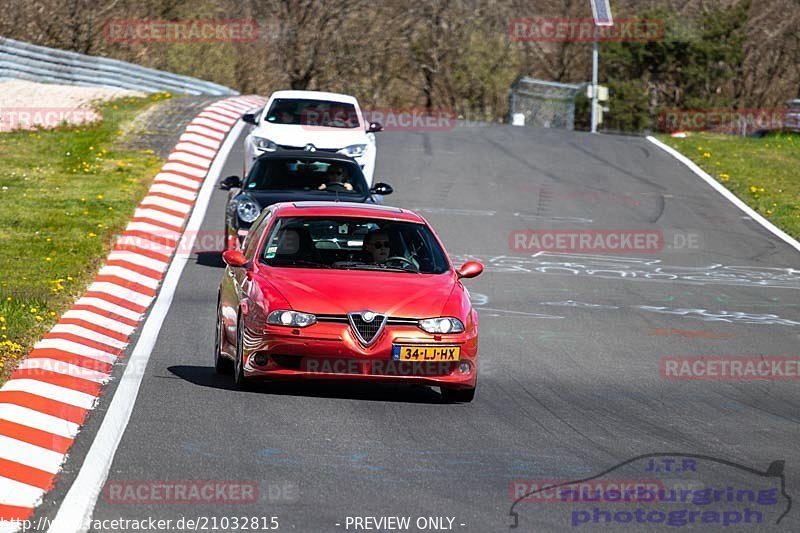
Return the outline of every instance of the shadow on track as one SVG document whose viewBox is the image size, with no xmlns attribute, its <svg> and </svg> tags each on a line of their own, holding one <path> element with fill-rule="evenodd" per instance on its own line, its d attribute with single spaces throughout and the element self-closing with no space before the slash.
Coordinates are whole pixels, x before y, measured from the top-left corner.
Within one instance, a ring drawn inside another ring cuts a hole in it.
<svg viewBox="0 0 800 533">
<path fill-rule="evenodd" d="M 183 365 L 168 367 L 170 373 L 195 385 L 247 393 L 346 399 L 370 401 L 439 404 L 443 403 L 441 395 L 427 386 L 386 383 L 382 384 L 341 381 L 322 381 L 324 380 L 254 382 L 250 391 L 240 391 L 231 377 L 217 374 L 212 367 Z"/>
</svg>

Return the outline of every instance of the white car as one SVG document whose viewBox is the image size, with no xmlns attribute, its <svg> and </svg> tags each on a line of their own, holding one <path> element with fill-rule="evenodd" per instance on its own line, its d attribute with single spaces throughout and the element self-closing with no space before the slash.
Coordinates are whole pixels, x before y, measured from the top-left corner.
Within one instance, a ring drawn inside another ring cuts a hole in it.
<svg viewBox="0 0 800 533">
<path fill-rule="evenodd" d="M 243 120 L 254 125 L 245 140 L 244 176 L 248 173 L 254 160 L 262 154 L 279 150 L 305 150 L 341 153 L 353 158 L 360 166 L 368 184 L 372 187 L 376 155 L 375 133 L 383 129 L 379 123 L 365 123 L 356 98 L 343 94 L 324 92 L 287 90 L 274 92 L 263 109 L 243 115 Z"/>
</svg>

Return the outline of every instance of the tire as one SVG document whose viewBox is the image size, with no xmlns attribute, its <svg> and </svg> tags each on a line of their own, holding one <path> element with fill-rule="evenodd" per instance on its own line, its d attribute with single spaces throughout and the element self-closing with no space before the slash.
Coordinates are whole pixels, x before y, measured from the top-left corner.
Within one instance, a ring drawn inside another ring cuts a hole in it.
<svg viewBox="0 0 800 533">
<path fill-rule="evenodd" d="M 476 388 L 464 389 L 452 389 L 441 387 L 441 395 L 443 400 L 448 403 L 470 403 L 475 398 Z"/>
<path fill-rule="evenodd" d="M 232 374 L 233 362 L 222 354 L 222 322 L 219 315 L 219 307 L 217 307 L 217 312 L 215 330 L 214 353 L 214 367 L 217 374 L 228 375 Z"/>
<path fill-rule="evenodd" d="M 242 336 L 243 322 L 240 314 L 237 323 L 237 337 L 234 368 L 234 379 L 235 383 L 240 390 L 250 390 L 251 384 L 249 380 L 245 377 L 243 367 L 243 341 Z"/>
</svg>

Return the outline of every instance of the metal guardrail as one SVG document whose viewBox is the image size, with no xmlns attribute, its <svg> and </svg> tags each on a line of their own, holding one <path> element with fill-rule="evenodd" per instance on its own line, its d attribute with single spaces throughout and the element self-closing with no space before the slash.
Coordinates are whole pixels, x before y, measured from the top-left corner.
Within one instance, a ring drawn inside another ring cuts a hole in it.
<svg viewBox="0 0 800 533">
<path fill-rule="evenodd" d="M 0 80 L 9 79 L 21 79 L 30 81 L 90 86 L 104 86 L 150 92 L 164 91 L 194 95 L 207 95 L 232 96 L 240 94 L 227 87 L 188 76 L 184 76 L 149 68 L 118 60 L 93 56 L 31 44 L 7 38 L 0 37 Z"/>
</svg>

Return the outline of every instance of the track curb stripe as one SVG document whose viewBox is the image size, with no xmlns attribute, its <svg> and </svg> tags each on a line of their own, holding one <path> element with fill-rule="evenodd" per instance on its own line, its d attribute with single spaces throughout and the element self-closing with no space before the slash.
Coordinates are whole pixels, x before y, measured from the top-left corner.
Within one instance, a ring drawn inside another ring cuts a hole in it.
<svg viewBox="0 0 800 533">
<path fill-rule="evenodd" d="M 30 518 L 46 491 L 52 487 L 74 438 L 90 411 L 94 408 L 115 363 L 124 353 L 136 328 L 140 326 L 174 257 L 199 192 L 228 133 L 233 129 L 242 113 L 264 103 L 264 98 L 243 96 L 215 102 L 205 108 L 187 125 L 125 230 L 116 240 L 105 263 L 83 294 L 50 331 L 42 337 L 0 390 L 0 531 L 16 531 L 20 525 L 13 522 Z"/>
</svg>

